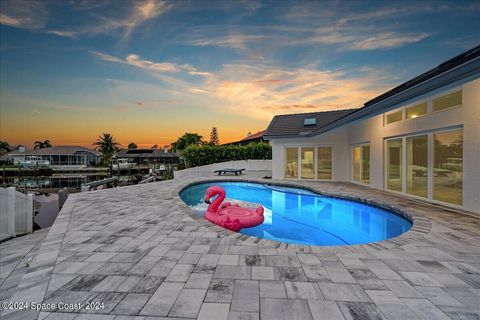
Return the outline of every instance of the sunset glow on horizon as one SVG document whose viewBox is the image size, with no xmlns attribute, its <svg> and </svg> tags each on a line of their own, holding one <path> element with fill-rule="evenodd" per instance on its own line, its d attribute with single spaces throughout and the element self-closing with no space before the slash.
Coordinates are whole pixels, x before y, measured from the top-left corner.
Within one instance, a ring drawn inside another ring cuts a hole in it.
<svg viewBox="0 0 480 320">
<path fill-rule="evenodd" d="M 5 0 L 0 3 L 0 139 L 12 145 L 22 144 L 31 148 L 36 140 L 50 140 L 53 145 L 79 145 L 90 148 L 97 137 L 104 132 L 110 133 L 125 147 L 132 141 L 142 148 L 169 145 L 186 132 L 198 133 L 207 141 L 212 127 L 217 127 L 221 144 L 231 142 L 265 129 L 275 114 L 295 113 L 357 108 L 367 101 L 399 84 L 480 43 L 480 3 L 473 1 L 420 2 L 416 1 L 386 2 L 352 2 L 172 1 L 17 1 Z"/>
</svg>

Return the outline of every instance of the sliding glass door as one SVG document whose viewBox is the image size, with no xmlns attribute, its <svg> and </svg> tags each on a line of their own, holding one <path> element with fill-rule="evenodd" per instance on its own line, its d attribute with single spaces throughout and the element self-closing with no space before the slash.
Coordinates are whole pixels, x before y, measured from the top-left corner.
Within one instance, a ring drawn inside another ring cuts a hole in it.
<svg viewBox="0 0 480 320">
<path fill-rule="evenodd" d="M 284 152 L 284 175 L 286 179 L 307 179 L 330 180 L 333 178 L 333 167 L 332 163 L 333 150 L 332 146 L 294 146 L 290 147 L 285 147 Z"/>
<path fill-rule="evenodd" d="M 461 206 L 463 202 L 463 129 L 439 131 L 422 135 L 401 137 L 385 141 L 385 189 L 405 193 L 424 198 Z"/>
</svg>

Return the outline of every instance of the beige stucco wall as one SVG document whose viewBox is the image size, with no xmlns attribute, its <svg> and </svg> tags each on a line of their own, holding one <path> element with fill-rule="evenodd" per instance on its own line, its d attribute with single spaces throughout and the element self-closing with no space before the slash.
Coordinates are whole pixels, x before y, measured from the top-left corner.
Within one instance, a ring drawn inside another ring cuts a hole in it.
<svg viewBox="0 0 480 320">
<path fill-rule="evenodd" d="M 384 139 L 397 136 L 435 131 L 441 129 L 445 129 L 463 126 L 464 134 L 464 168 L 463 207 L 470 211 L 480 213 L 480 78 L 463 83 L 454 83 L 446 87 L 441 88 L 391 108 L 391 110 L 425 101 L 452 91 L 462 88 L 462 97 L 463 103 L 462 107 L 449 109 L 413 119 L 405 120 L 383 126 L 383 114 L 366 119 L 357 121 L 312 138 L 292 139 L 276 139 L 271 141 L 273 152 L 272 174 L 274 179 L 284 179 L 284 147 L 289 146 L 304 146 L 333 145 L 333 180 L 338 181 L 351 181 L 351 146 L 360 143 L 369 142 L 371 150 L 371 166 L 370 182 L 368 186 L 384 190 Z"/>
</svg>

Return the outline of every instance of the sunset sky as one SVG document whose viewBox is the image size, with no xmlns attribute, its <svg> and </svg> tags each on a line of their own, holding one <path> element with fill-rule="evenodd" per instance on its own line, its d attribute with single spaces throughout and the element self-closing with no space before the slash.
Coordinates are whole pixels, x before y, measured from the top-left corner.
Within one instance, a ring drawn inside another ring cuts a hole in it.
<svg viewBox="0 0 480 320">
<path fill-rule="evenodd" d="M 480 43 L 480 1 L 429 2 L 425 1 L 350 1 L 289 2 L 285 1 L 100 1 L 17 1 L 0 0 L 0 140 L 31 147 L 34 141 L 49 139 L 55 145 L 67 144 L 91 147 L 96 137 L 103 132 L 110 132 L 123 146 L 133 141 L 142 147 L 169 144 L 185 132 L 196 132 L 208 139 L 211 126 L 217 126 L 221 143 L 243 138 L 247 133 L 265 129 L 273 115 L 361 107 L 364 102 L 397 85 Z"/>
</svg>

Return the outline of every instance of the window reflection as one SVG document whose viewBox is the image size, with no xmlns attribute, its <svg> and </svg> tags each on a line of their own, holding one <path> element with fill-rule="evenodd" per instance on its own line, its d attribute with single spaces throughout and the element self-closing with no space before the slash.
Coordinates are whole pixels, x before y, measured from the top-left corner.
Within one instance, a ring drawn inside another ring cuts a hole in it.
<svg viewBox="0 0 480 320">
<path fill-rule="evenodd" d="M 288 178 L 298 178 L 298 148 L 294 147 L 296 148 L 286 148 L 285 151 L 285 177 Z"/>
<path fill-rule="evenodd" d="M 406 170 L 407 174 L 407 193 L 422 197 L 427 197 L 428 161 L 428 142 L 427 135 L 423 135 L 421 136 L 411 137 L 407 138 L 406 143 L 407 166 Z"/>
<path fill-rule="evenodd" d="M 362 182 L 367 183 L 371 182 L 370 181 L 370 145 L 363 145 L 362 148 L 362 169 L 361 176 Z"/>
<path fill-rule="evenodd" d="M 462 205 L 463 201 L 463 130 L 438 132 L 433 135 L 434 139 L 434 145 L 433 194 L 433 199 L 454 204 Z"/>
<path fill-rule="evenodd" d="M 360 171 L 361 153 L 361 149 L 359 146 L 355 146 L 357 147 L 354 147 L 354 152 L 353 175 L 353 179 L 356 181 L 360 181 Z"/>
<path fill-rule="evenodd" d="M 318 147 L 318 169 L 317 176 L 318 174 L 318 179 L 331 180 L 332 178 L 332 147 Z"/>
<path fill-rule="evenodd" d="M 302 147 L 301 150 L 301 178 L 306 179 L 313 179 L 314 177 L 314 147 Z"/>
<path fill-rule="evenodd" d="M 387 150 L 387 168 L 386 166 L 387 174 L 387 189 L 397 191 L 402 191 L 402 139 L 395 139 L 393 140 L 387 140 L 386 146 Z"/>
</svg>

